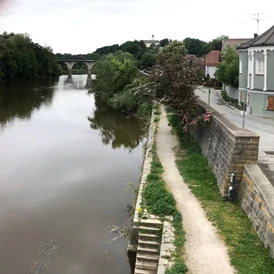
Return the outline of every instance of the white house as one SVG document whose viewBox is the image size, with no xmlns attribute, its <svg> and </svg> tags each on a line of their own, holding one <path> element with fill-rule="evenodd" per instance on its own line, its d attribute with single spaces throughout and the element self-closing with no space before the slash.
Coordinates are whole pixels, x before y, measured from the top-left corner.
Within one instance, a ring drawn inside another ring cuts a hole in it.
<svg viewBox="0 0 274 274">
<path fill-rule="evenodd" d="M 205 74 L 210 76 L 210 78 L 215 78 L 215 76 L 214 76 L 218 63 L 219 65 L 220 59 L 220 51 L 218 50 L 212 50 L 206 55 L 205 60 Z"/>
<path fill-rule="evenodd" d="M 274 25 L 270 29 L 246 43 L 238 47 L 239 55 L 239 101 L 246 102 L 249 107 L 249 111 L 253 114 L 268 116 L 274 117 L 274 45 Z"/>
</svg>

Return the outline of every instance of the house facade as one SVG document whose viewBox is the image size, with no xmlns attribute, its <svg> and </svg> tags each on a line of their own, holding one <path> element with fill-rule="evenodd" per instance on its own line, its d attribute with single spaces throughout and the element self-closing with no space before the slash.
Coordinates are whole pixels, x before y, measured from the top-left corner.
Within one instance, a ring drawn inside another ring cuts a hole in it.
<svg viewBox="0 0 274 274">
<path fill-rule="evenodd" d="M 207 76 L 208 74 L 210 78 L 215 78 L 215 72 L 220 61 L 220 51 L 218 50 L 212 50 L 206 55 L 205 60 L 205 73 Z"/>
<path fill-rule="evenodd" d="M 238 47 L 239 57 L 239 102 L 246 102 L 248 107 L 247 108 L 248 112 L 253 114 L 274 117 L 274 25 L 270 29 L 246 43 Z"/>
<path fill-rule="evenodd" d="M 224 54 L 225 50 L 229 47 L 236 49 L 239 46 L 252 40 L 252 38 L 230 38 L 222 40 L 221 57 L 221 62 L 222 60 L 222 54 Z M 239 92 L 238 88 L 237 88 L 223 84 L 222 85 L 222 90 L 226 91 L 228 96 L 234 99 L 239 99 Z"/>
</svg>

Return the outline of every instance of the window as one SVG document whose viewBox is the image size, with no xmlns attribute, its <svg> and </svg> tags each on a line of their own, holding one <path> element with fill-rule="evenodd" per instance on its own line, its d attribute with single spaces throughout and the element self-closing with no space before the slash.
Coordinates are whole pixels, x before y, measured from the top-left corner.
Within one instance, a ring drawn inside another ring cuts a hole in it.
<svg viewBox="0 0 274 274">
<path fill-rule="evenodd" d="M 247 97 L 247 104 L 249 107 L 250 103 L 250 94 L 248 94 Z"/>
<path fill-rule="evenodd" d="M 239 94 L 239 102 L 243 102 L 242 97 L 242 91 L 240 91 Z"/>
<path fill-rule="evenodd" d="M 240 60 L 239 65 L 239 73 L 242 73 L 242 60 Z"/>
<path fill-rule="evenodd" d="M 255 71 L 256 74 L 264 74 L 264 60 L 256 60 L 256 64 Z"/>
<path fill-rule="evenodd" d="M 267 99 L 267 110 L 272 110 L 273 112 L 274 108 L 274 96 L 268 96 Z"/>
</svg>

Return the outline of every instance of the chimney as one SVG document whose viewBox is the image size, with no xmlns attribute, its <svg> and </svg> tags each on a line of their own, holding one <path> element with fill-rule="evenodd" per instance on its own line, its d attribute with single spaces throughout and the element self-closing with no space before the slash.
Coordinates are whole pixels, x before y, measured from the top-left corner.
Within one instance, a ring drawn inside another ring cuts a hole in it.
<svg viewBox="0 0 274 274">
<path fill-rule="evenodd" d="M 258 37 L 258 34 L 256 33 L 254 33 L 254 38 Z"/>
</svg>

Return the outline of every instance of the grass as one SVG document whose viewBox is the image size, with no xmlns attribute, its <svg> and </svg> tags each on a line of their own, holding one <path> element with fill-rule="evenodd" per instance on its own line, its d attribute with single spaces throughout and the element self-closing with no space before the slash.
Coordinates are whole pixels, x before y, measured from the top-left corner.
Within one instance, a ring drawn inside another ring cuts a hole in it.
<svg viewBox="0 0 274 274">
<path fill-rule="evenodd" d="M 199 200 L 206 213 L 208 218 L 217 228 L 221 237 L 226 244 L 232 264 L 239 274 L 274 274 L 274 260 L 270 257 L 269 250 L 265 248 L 258 236 L 246 214 L 238 203 L 231 203 L 225 198 L 221 197 L 214 174 L 208 164 L 206 157 L 202 155 L 199 145 L 192 137 L 184 134 L 179 123 L 179 118 L 174 115 L 169 115 L 168 118 L 173 129 L 177 135 L 183 152 L 178 154 L 177 161 L 177 166 L 179 171 L 188 185 L 192 192 Z"/>
<path fill-rule="evenodd" d="M 152 150 L 153 157 L 151 165 L 151 172 L 147 177 L 147 181 L 146 186 L 143 192 L 143 206 L 147 209 L 149 213 L 156 215 L 163 218 L 163 219 L 167 216 L 173 216 L 173 225 L 175 229 L 175 240 L 174 242 L 176 249 L 175 253 L 171 259 L 174 260 L 175 263 L 172 268 L 167 270 L 165 274 L 182 274 L 187 272 L 187 267 L 186 267 L 182 258 L 183 252 L 183 246 L 185 241 L 185 237 L 184 232 L 182 228 L 182 218 L 181 214 L 177 209 L 175 200 L 173 196 L 167 189 L 165 181 L 162 178 L 163 168 L 161 163 L 158 157 L 156 148 L 156 144 L 154 143 Z M 158 122 L 159 118 L 157 116 L 155 122 Z M 159 110 L 157 114 L 160 114 Z"/>
</svg>

